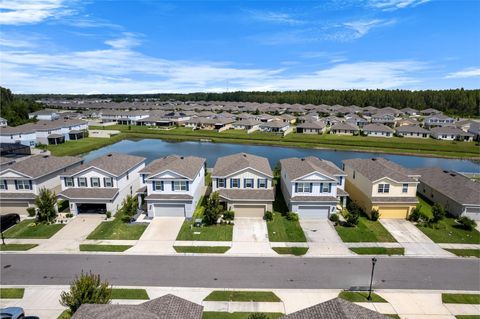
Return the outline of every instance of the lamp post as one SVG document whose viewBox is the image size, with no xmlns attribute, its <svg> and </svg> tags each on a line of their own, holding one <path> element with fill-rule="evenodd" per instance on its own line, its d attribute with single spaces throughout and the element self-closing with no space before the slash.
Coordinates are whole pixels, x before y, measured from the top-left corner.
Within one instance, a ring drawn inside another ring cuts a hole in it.
<svg viewBox="0 0 480 319">
<path fill-rule="evenodd" d="M 369 293 L 367 297 L 367 300 L 371 301 L 372 285 L 374 273 L 375 265 L 377 261 L 377 260 L 374 256 L 371 261 L 372 261 L 372 266 L 370 282 L 369 289 Z"/>
</svg>

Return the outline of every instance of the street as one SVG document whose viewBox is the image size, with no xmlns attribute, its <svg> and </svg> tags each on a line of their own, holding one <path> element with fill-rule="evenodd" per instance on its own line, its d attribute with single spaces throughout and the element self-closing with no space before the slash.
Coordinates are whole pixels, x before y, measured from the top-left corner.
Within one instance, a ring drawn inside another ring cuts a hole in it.
<svg viewBox="0 0 480 319">
<path fill-rule="evenodd" d="M 338 258 L 276 258 L 236 257 L 230 258 L 202 256 L 187 257 L 183 256 L 135 256 L 68 254 L 1 254 L 1 285 L 60 285 L 67 284 L 83 270 L 97 273 L 114 285 L 137 286 L 201 287 L 224 288 L 299 288 L 321 289 L 348 288 L 352 286 L 368 286 L 371 268 L 370 257 Z M 477 259 L 393 258 L 379 258 L 375 270 L 374 287 L 378 289 L 433 289 L 456 290 L 480 290 L 480 263 Z"/>
</svg>

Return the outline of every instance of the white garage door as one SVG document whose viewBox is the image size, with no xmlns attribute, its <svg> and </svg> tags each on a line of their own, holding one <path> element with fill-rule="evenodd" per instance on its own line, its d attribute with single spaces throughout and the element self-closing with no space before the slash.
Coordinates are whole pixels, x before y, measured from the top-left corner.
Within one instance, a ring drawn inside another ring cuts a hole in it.
<svg viewBox="0 0 480 319">
<path fill-rule="evenodd" d="M 181 204 L 165 204 L 161 205 L 155 205 L 154 208 L 154 216 L 157 217 L 185 217 L 185 205 Z"/>
<path fill-rule="evenodd" d="M 465 213 L 463 214 L 471 219 L 478 221 L 480 221 L 480 208 L 472 207 L 468 207 Z"/>
<path fill-rule="evenodd" d="M 26 209 L 28 208 L 28 204 L 26 203 L 8 203 L 2 202 L 0 206 L 0 214 L 16 213 L 22 215 L 26 215 L 27 213 Z"/>
<path fill-rule="evenodd" d="M 328 219 L 329 215 L 329 211 L 330 207 L 326 206 L 299 206 L 298 210 L 298 214 L 300 218 L 307 219 Z"/>
<path fill-rule="evenodd" d="M 258 217 L 263 218 L 265 210 L 265 206 L 263 205 L 234 205 L 233 209 L 235 213 L 235 217 Z"/>
</svg>

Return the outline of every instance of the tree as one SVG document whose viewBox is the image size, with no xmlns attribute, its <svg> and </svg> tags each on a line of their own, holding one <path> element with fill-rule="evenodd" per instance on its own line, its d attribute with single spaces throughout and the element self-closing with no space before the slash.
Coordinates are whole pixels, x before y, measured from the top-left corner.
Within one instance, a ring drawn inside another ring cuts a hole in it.
<svg viewBox="0 0 480 319">
<path fill-rule="evenodd" d="M 440 220 L 444 219 L 446 214 L 444 209 L 440 204 L 436 203 L 435 203 L 432 208 L 432 216 L 433 214 L 432 222 L 435 224 L 439 222 Z"/>
<path fill-rule="evenodd" d="M 220 203 L 219 196 L 218 192 L 213 192 L 207 200 L 205 207 L 205 209 L 203 215 L 203 222 L 208 225 L 211 225 L 216 224 L 218 219 L 222 213 L 223 209 L 223 208 Z"/>
<path fill-rule="evenodd" d="M 35 200 L 35 204 L 38 208 L 37 213 L 37 221 L 42 222 L 50 223 L 54 221 L 57 216 L 57 213 L 55 208 L 56 200 L 56 194 L 48 189 L 46 188 L 42 188 L 39 193 Z"/>
<path fill-rule="evenodd" d="M 129 195 L 123 200 L 119 215 L 123 218 L 125 222 L 130 222 L 131 218 L 137 213 L 137 209 L 138 205 L 137 198 L 130 195 Z"/>
<path fill-rule="evenodd" d="M 60 303 L 64 306 L 68 307 L 71 313 L 71 314 L 75 313 L 82 304 L 110 304 L 112 289 L 107 281 L 101 282 L 100 275 L 96 275 L 91 273 L 82 273 L 80 275 L 76 277 L 74 281 L 70 285 L 70 292 L 62 292 L 60 298 Z"/>
</svg>

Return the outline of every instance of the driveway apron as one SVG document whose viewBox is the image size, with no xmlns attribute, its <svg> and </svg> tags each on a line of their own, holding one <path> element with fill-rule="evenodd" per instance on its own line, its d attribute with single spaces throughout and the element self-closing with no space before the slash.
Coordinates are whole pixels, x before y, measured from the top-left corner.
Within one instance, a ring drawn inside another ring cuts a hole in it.
<svg viewBox="0 0 480 319">
<path fill-rule="evenodd" d="M 324 256 L 328 255 L 332 256 L 347 255 L 354 255 L 343 242 L 332 225 L 328 220 L 310 219 L 301 219 L 300 224 L 307 239 L 309 249 L 306 256 Z"/>
<path fill-rule="evenodd" d="M 248 218 L 238 217 L 240 218 L 235 218 L 234 223 L 232 243 L 232 248 L 225 254 L 246 255 L 259 255 L 263 256 L 268 255 L 275 255 L 274 251 L 271 249 L 268 237 L 268 232 L 266 222 L 261 218 Z"/>
<path fill-rule="evenodd" d="M 128 250 L 128 252 L 137 253 L 168 254 L 172 254 L 175 253 L 173 246 L 177 236 L 184 221 L 184 217 L 160 217 L 152 220 L 147 228 L 140 238 L 135 246 Z"/>
</svg>

